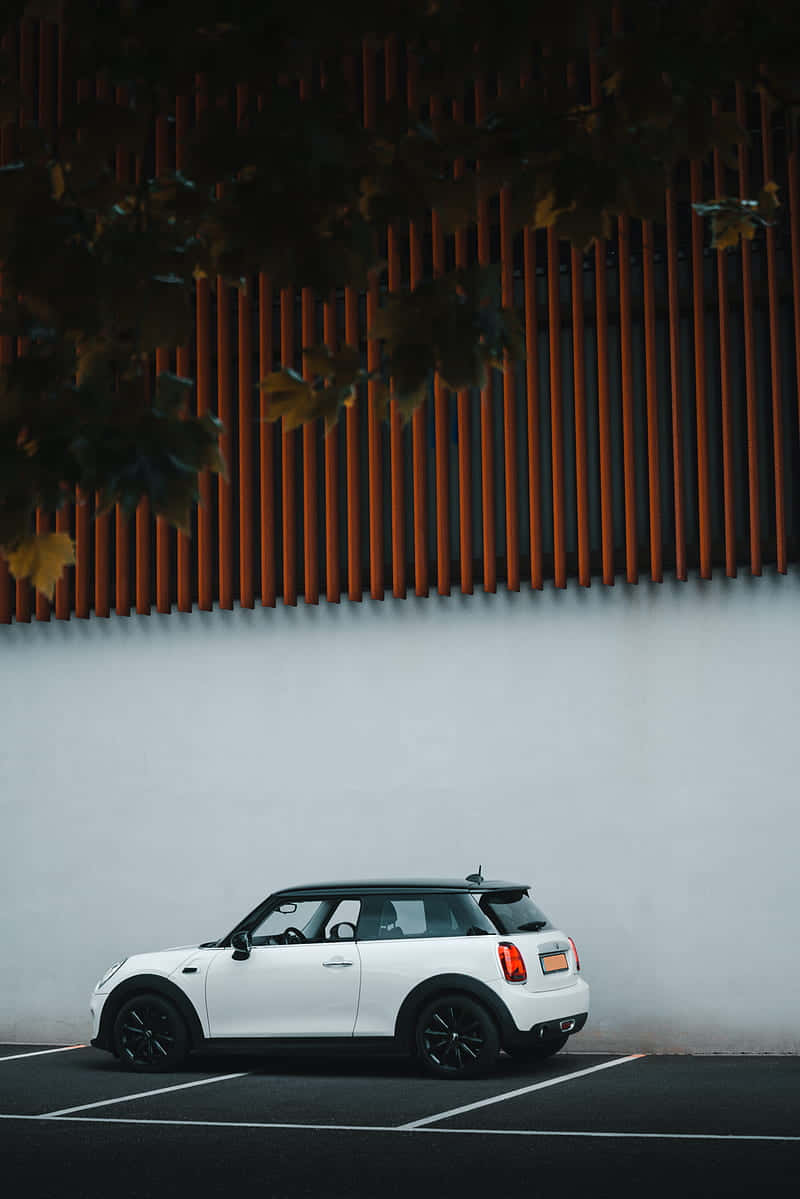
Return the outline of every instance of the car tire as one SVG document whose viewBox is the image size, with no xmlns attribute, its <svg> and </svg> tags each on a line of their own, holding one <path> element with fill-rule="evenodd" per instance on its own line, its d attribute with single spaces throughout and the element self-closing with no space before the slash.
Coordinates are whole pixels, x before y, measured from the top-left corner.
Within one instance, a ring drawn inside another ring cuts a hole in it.
<svg viewBox="0 0 800 1199">
<path fill-rule="evenodd" d="M 148 992 L 135 995 L 124 1000 L 116 1016 L 113 1027 L 113 1050 L 123 1068 L 134 1072 L 155 1073 L 175 1070 L 185 1059 L 189 1050 L 189 1036 L 186 1024 L 174 1004 L 160 994 Z"/>
<path fill-rule="evenodd" d="M 420 1009 L 415 1028 L 415 1043 L 418 1060 L 424 1072 L 437 1078 L 473 1078 L 485 1076 L 495 1067 L 500 1051 L 499 1032 L 492 1016 L 480 1002 L 463 993 L 446 993 L 428 1002 Z"/>
<path fill-rule="evenodd" d="M 565 1035 L 537 1043 L 528 1045 L 512 1046 L 506 1047 L 506 1052 L 513 1058 L 521 1062 L 533 1063 L 545 1060 L 559 1052 L 564 1046 L 569 1038 Z"/>
</svg>

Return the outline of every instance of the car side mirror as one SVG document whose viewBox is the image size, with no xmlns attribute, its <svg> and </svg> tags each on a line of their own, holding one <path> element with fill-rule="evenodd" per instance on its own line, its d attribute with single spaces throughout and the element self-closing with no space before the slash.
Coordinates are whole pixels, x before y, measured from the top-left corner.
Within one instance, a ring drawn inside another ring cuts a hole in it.
<svg viewBox="0 0 800 1199">
<path fill-rule="evenodd" d="M 356 931 L 356 927 L 352 922 L 346 921 L 342 921 L 331 927 L 329 939 L 334 940 L 348 940 L 355 939 Z"/>
<path fill-rule="evenodd" d="M 249 958 L 252 946 L 251 935 L 249 931 L 244 930 L 236 932 L 231 936 L 230 943 L 234 951 L 232 955 L 233 960 L 241 961 Z"/>
</svg>

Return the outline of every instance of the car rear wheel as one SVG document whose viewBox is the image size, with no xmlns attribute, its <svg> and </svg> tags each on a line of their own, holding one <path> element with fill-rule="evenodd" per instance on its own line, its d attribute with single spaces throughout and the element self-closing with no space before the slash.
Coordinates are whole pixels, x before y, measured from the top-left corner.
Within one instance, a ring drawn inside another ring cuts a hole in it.
<svg viewBox="0 0 800 1199">
<path fill-rule="evenodd" d="M 124 1001 L 115 1019 L 113 1031 L 113 1049 L 123 1067 L 134 1072 L 162 1072 L 175 1069 L 185 1060 L 190 1045 L 186 1024 L 177 1009 L 170 1001 L 155 993 L 142 993 Z"/>
<path fill-rule="evenodd" d="M 561 1050 L 568 1040 L 568 1036 L 561 1036 L 530 1045 L 512 1046 L 506 1048 L 506 1052 L 517 1061 L 533 1063 L 547 1059 Z"/>
<path fill-rule="evenodd" d="M 490 1014 L 479 1002 L 464 994 L 444 994 L 421 1008 L 416 1025 L 416 1046 L 418 1058 L 425 1072 L 435 1077 L 454 1078 L 479 1077 L 491 1071 L 497 1062 L 500 1046 L 498 1030 Z"/>
</svg>

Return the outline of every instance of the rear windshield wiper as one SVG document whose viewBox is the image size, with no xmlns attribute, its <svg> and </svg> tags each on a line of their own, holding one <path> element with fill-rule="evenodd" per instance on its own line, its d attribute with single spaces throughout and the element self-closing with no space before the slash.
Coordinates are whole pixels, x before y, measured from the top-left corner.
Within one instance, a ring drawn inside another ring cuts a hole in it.
<svg viewBox="0 0 800 1199">
<path fill-rule="evenodd" d="M 547 926 L 547 920 L 534 920 L 518 925 L 517 931 L 529 931 L 536 932 Z"/>
</svg>

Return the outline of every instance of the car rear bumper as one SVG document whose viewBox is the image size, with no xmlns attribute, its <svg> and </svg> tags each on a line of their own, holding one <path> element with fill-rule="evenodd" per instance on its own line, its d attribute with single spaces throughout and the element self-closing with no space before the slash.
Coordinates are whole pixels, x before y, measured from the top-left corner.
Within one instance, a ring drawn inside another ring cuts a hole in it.
<svg viewBox="0 0 800 1199">
<path fill-rule="evenodd" d="M 571 1035 L 585 1026 L 590 1008 L 590 987 L 579 977 L 569 986 L 546 992 L 529 991 L 523 987 L 501 981 L 490 985 L 506 1007 L 511 1017 L 511 1026 L 503 1030 L 505 1043 L 523 1045 L 557 1036 Z M 576 1021 L 571 1029 L 561 1029 L 561 1021 Z"/>
</svg>

